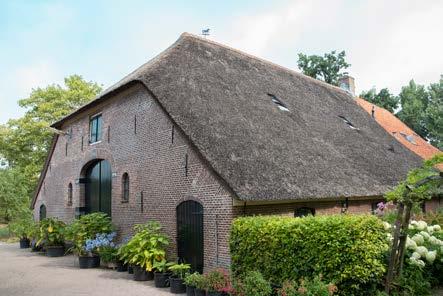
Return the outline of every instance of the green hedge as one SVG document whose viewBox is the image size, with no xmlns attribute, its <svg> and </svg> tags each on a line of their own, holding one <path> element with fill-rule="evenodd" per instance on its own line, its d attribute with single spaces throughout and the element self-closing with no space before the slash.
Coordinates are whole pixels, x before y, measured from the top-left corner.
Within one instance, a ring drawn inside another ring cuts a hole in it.
<svg viewBox="0 0 443 296">
<path fill-rule="evenodd" d="M 384 261 L 384 257 L 388 248 L 385 230 L 381 221 L 374 216 L 366 215 L 336 215 L 299 218 L 269 216 L 243 217 L 234 220 L 230 235 L 231 268 L 234 276 L 240 276 L 252 270 L 260 271 L 266 279 L 278 285 L 287 280 L 295 280 L 305 277 L 310 277 L 322 274 L 324 281 L 331 281 L 338 286 L 340 295 L 367 295 L 369 288 L 381 283 L 386 267 Z"/>
</svg>

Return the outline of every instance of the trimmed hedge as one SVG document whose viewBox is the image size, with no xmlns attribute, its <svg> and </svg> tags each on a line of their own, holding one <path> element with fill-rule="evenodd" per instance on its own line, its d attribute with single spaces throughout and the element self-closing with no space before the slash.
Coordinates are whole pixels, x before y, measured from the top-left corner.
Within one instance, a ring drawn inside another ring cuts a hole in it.
<svg viewBox="0 0 443 296">
<path fill-rule="evenodd" d="M 381 283 L 386 267 L 384 261 L 384 257 L 388 248 L 388 243 L 382 221 L 373 215 L 334 215 L 298 218 L 270 216 L 244 217 L 235 219 L 232 226 L 230 239 L 231 267 L 234 277 L 240 276 L 252 270 L 260 271 L 266 279 L 279 286 L 286 280 L 297 280 L 303 277 L 311 278 L 317 275 L 322 275 L 325 282 L 334 282 L 338 287 L 340 295 L 368 295 L 370 289 Z"/>
</svg>

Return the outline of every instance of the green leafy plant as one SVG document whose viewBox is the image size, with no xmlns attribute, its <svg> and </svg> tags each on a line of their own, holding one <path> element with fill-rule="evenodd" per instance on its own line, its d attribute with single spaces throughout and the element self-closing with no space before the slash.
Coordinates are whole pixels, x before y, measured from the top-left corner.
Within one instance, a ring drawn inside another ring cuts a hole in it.
<svg viewBox="0 0 443 296">
<path fill-rule="evenodd" d="M 43 243 L 46 247 L 57 246 L 64 246 L 65 240 L 65 230 L 66 224 L 62 221 L 56 218 L 46 218 L 40 221 L 39 228 L 39 240 L 37 241 L 37 245 L 42 245 Z"/>
<path fill-rule="evenodd" d="M 31 239 L 34 234 L 35 234 L 36 230 L 36 224 L 32 218 L 30 217 L 23 217 L 16 220 L 15 220 L 9 224 L 9 228 L 12 233 L 21 239 Z"/>
<path fill-rule="evenodd" d="M 105 263 L 116 263 L 118 260 L 118 253 L 117 255 L 118 250 L 116 247 L 112 246 L 104 246 L 99 248 L 98 249 L 98 253 L 100 257 L 101 260 Z"/>
<path fill-rule="evenodd" d="M 270 296 L 272 292 L 272 288 L 269 282 L 265 280 L 263 276 L 260 272 L 256 271 L 248 271 L 243 277 L 239 278 L 234 281 L 234 288 L 237 295 L 248 296 L 248 295 L 261 296 Z"/>
<path fill-rule="evenodd" d="M 190 264 L 180 263 L 181 264 L 176 264 L 172 265 L 168 268 L 172 273 L 174 276 L 179 278 L 184 279 L 191 268 L 191 266 Z"/>
<path fill-rule="evenodd" d="M 170 269 L 168 268 L 176 263 L 172 262 L 167 262 L 166 259 L 164 259 L 160 261 L 155 261 L 153 265 L 153 269 L 158 272 L 161 273 L 165 273 Z"/>
<path fill-rule="evenodd" d="M 233 289 L 231 285 L 229 273 L 225 270 L 221 268 L 220 268 L 213 270 L 208 273 L 205 275 L 207 283 L 207 290 L 210 292 L 218 292 L 231 293 Z"/>
<path fill-rule="evenodd" d="M 136 225 L 133 230 L 137 231 L 134 235 L 125 245 L 121 246 L 118 252 L 119 258 L 125 263 L 139 266 L 147 271 L 153 271 L 155 263 L 164 261 L 166 257 L 165 247 L 169 244 L 167 237 L 161 233 L 161 228 L 160 223 L 153 221 L 143 225 Z"/>
<path fill-rule="evenodd" d="M 251 270 L 259 270 L 264 278 L 274 284 L 280 285 L 287 280 L 312 277 L 313 274 L 322 274 L 325 281 L 335 283 L 339 290 L 338 295 L 364 295 L 371 288 L 381 282 L 386 270 L 385 257 L 389 247 L 383 222 L 373 215 L 349 215 L 313 216 L 301 218 L 280 217 L 274 216 L 243 217 L 235 219 L 232 226 L 230 238 L 231 268 L 234 278 L 240 277 Z"/>
<path fill-rule="evenodd" d="M 90 214 L 84 215 L 77 219 L 72 222 L 67 228 L 67 234 L 66 236 L 68 240 L 72 241 L 73 245 L 72 249 L 77 255 L 82 256 L 88 255 L 84 248 L 87 240 L 94 239 L 98 233 L 109 233 L 113 232 L 114 228 L 112 224 L 111 219 L 107 214 L 103 213 L 92 213 Z"/>
<path fill-rule="evenodd" d="M 193 273 L 187 274 L 184 279 L 184 283 L 188 286 L 197 287 L 198 283 L 204 280 L 204 276 L 201 274 L 197 272 L 195 272 Z M 205 289 L 206 287 L 202 288 L 199 289 Z M 204 285 L 199 285 L 202 286 Z"/>
<path fill-rule="evenodd" d="M 317 276 L 311 279 L 302 279 L 299 284 L 293 281 L 287 281 L 284 283 L 282 288 L 278 290 L 278 295 L 281 296 L 330 296 L 337 292 L 337 287 L 333 284 L 329 284 L 322 282 L 321 276 Z"/>
</svg>

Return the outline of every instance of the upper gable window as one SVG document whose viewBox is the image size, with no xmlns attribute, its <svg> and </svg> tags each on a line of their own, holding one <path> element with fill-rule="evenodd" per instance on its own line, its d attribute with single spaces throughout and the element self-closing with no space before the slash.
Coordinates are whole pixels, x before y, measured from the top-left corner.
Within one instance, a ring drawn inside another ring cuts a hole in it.
<svg viewBox="0 0 443 296">
<path fill-rule="evenodd" d="M 278 108 L 283 111 L 289 111 L 289 108 L 276 96 L 272 94 L 269 94 L 268 92 L 268 96 L 270 96 L 272 100 L 272 102 L 276 105 L 277 105 Z"/>
<path fill-rule="evenodd" d="M 101 141 L 102 137 L 102 115 L 100 114 L 98 115 L 96 115 L 90 118 L 89 128 L 90 132 L 90 137 L 89 142 L 92 143 L 98 142 Z"/>
</svg>

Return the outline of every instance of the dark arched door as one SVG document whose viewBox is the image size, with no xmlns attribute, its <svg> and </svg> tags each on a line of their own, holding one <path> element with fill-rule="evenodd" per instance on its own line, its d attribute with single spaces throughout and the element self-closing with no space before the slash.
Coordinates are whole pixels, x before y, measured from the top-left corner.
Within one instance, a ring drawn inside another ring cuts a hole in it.
<svg viewBox="0 0 443 296">
<path fill-rule="evenodd" d="M 105 160 L 100 160 L 91 165 L 87 170 L 86 175 L 85 198 L 86 213 L 101 212 L 108 214 L 111 217 L 111 208 L 112 186 L 112 176 L 111 167 L 109 162 Z"/>
<path fill-rule="evenodd" d="M 176 210 L 177 220 L 177 242 L 178 256 L 180 261 L 191 264 L 193 270 L 202 273 L 203 271 L 204 250 L 203 217 L 203 206 L 199 203 L 195 201 L 185 201 L 178 205 Z"/>
</svg>

